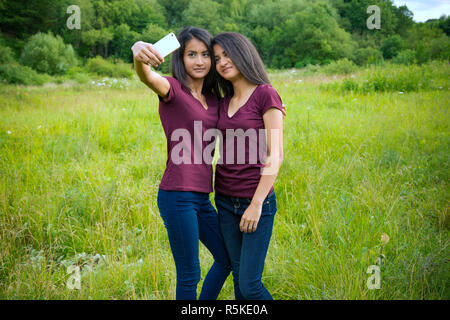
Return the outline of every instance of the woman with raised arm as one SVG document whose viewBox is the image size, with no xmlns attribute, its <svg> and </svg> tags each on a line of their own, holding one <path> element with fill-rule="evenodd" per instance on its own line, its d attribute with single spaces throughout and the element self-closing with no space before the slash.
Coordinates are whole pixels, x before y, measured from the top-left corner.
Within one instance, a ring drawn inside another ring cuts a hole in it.
<svg viewBox="0 0 450 320">
<path fill-rule="evenodd" d="M 196 161 L 194 152 L 189 152 L 200 146 L 202 154 L 209 143 L 202 140 L 195 146 L 194 140 L 211 128 L 216 128 L 218 119 L 219 95 L 211 45 L 211 36 L 206 30 L 189 27 L 181 31 L 177 37 L 181 46 L 172 56 L 172 77 L 163 77 L 153 71 L 149 65 L 156 67 L 164 61 L 155 48 L 150 44 L 139 41 L 132 46 L 135 69 L 141 81 L 157 94 L 159 99 L 159 114 L 167 140 L 167 157 L 166 168 L 159 186 L 157 203 L 168 234 L 171 249 L 175 263 L 177 276 L 176 289 L 176 299 L 186 299 L 193 300 L 197 299 L 196 288 L 201 276 L 199 260 L 199 239 L 214 256 L 214 262 L 204 281 L 199 299 L 216 299 L 231 269 L 230 264 L 219 227 L 217 214 L 209 199 L 209 194 L 212 190 L 212 165 L 204 161 Z M 192 138 L 187 143 L 184 139 L 181 152 L 178 147 L 180 137 L 177 132 L 186 134 Z"/>
<path fill-rule="evenodd" d="M 218 35 L 213 39 L 213 49 L 220 86 L 225 96 L 220 105 L 218 128 L 222 134 L 221 157 L 216 167 L 215 184 L 215 201 L 219 216 L 219 222 L 231 263 L 236 299 L 272 299 L 271 295 L 261 282 L 262 274 L 272 232 L 275 214 L 277 210 L 275 193 L 273 187 L 283 156 L 283 137 L 282 132 L 284 111 L 281 99 L 276 90 L 271 86 L 262 61 L 258 53 L 250 41 L 242 35 L 237 33 L 226 32 Z"/>
</svg>

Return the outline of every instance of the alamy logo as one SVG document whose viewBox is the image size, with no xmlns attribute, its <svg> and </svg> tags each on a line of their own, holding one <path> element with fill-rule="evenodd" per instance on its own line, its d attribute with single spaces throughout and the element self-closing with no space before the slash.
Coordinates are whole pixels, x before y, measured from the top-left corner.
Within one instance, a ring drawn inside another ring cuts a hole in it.
<svg viewBox="0 0 450 320">
<path fill-rule="evenodd" d="M 252 128 L 246 130 L 240 129 L 225 129 L 225 138 L 220 130 L 213 128 L 206 130 L 203 134 L 202 127 L 202 121 L 194 121 L 193 138 L 189 130 L 182 128 L 174 130 L 170 138 L 171 142 L 179 142 L 172 148 L 170 156 L 173 163 L 177 165 L 184 164 L 212 164 L 217 140 L 220 155 L 217 164 L 255 164 L 260 163 L 264 165 L 264 175 L 274 174 L 278 163 L 279 155 L 280 130 L 276 129 L 270 130 L 270 147 L 271 153 L 268 157 L 267 150 L 267 129 L 256 130 Z M 203 142 L 210 142 L 204 149 Z"/>
<path fill-rule="evenodd" d="M 73 265 L 68 267 L 67 272 L 69 274 L 71 274 L 68 280 L 67 281 L 66 285 L 68 289 L 73 290 L 75 289 L 80 290 L 81 288 L 81 280 L 80 267 L 76 265 Z"/>
<path fill-rule="evenodd" d="M 376 29 L 380 29 L 381 27 L 381 20 L 380 9 L 379 7 L 375 5 L 372 5 L 367 8 L 367 13 L 369 14 L 373 14 L 367 19 L 366 24 L 368 29 L 371 30 Z"/>
<path fill-rule="evenodd" d="M 381 287 L 380 267 L 381 266 L 375 265 L 370 265 L 367 270 L 366 273 L 371 274 L 367 280 L 367 288 L 370 290 L 376 289 L 380 289 Z"/>
<path fill-rule="evenodd" d="M 81 29 L 81 20 L 80 7 L 76 5 L 72 5 L 68 7 L 66 12 L 67 14 L 71 14 L 67 20 L 66 24 L 68 29 L 70 30 L 77 29 Z"/>
</svg>

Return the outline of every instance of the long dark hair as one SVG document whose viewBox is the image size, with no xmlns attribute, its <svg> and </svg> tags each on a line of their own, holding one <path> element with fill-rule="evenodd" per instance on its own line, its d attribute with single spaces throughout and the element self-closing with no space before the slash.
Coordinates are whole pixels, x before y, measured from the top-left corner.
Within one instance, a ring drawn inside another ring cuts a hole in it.
<svg viewBox="0 0 450 320">
<path fill-rule="evenodd" d="M 183 85 L 188 88 L 187 75 L 183 60 L 186 45 L 191 39 L 195 38 L 203 42 L 208 49 L 209 54 L 211 58 L 211 68 L 204 80 L 202 91 L 203 94 L 211 94 L 217 97 L 220 97 L 219 89 L 217 81 L 217 73 L 215 65 L 214 55 L 211 44 L 212 36 L 207 30 L 193 27 L 187 27 L 177 34 L 177 38 L 180 44 L 180 48 L 175 51 L 172 57 L 172 76 L 176 79 Z"/>
<path fill-rule="evenodd" d="M 221 46 L 237 68 L 248 81 L 254 84 L 270 84 L 270 82 L 263 63 L 257 50 L 248 38 L 241 34 L 233 32 L 224 32 L 217 35 L 213 38 L 211 46 L 217 44 Z M 234 92 L 233 87 L 231 82 L 218 75 L 219 84 L 220 88 L 225 96 L 233 96 Z"/>
</svg>

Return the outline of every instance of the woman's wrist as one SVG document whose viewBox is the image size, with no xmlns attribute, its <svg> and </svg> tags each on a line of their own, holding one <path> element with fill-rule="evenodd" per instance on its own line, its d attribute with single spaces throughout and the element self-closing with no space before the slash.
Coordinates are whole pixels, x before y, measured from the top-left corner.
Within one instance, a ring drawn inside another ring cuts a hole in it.
<svg viewBox="0 0 450 320">
<path fill-rule="evenodd" d="M 262 207 L 262 206 L 264 199 L 260 199 L 257 197 L 253 197 L 251 201 L 250 205 L 253 205 L 258 207 Z"/>
</svg>

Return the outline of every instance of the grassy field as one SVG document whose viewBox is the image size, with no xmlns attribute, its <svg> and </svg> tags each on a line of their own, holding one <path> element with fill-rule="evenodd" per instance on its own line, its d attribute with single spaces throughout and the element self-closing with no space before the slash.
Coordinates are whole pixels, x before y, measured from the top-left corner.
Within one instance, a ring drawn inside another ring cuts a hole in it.
<svg viewBox="0 0 450 320">
<path fill-rule="evenodd" d="M 278 202 L 274 231 L 262 280 L 275 299 L 450 299 L 449 174 L 450 138 L 449 132 L 450 68 L 448 63 L 435 63 L 419 67 L 388 66 L 361 70 L 355 74 L 332 76 L 308 69 L 271 72 L 270 76 L 288 109 L 284 130 L 284 162 L 275 186 Z M 166 145 L 157 110 L 157 97 L 136 80 L 102 79 L 82 85 L 73 83 L 40 87 L 0 86 L 0 299 L 175 299 L 175 269 L 165 229 L 156 204 L 157 188 L 165 167 Z M 385 257 L 380 268 L 380 289 L 368 289 L 368 269 L 382 253 Z M 73 275 L 67 268 L 75 265 L 81 268 L 80 290 L 70 290 L 67 285 Z M 209 252 L 201 245 L 202 280 L 212 262 Z M 218 299 L 233 299 L 231 274 Z"/>
</svg>

